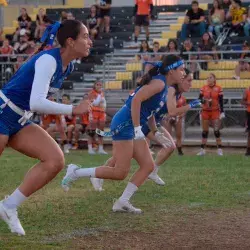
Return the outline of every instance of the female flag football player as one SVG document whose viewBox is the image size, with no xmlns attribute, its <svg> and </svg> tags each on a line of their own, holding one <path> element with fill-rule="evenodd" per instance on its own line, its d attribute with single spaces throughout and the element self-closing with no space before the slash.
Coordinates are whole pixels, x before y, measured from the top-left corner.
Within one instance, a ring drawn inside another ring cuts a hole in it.
<svg viewBox="0 0 250 250">
<path fill-rule="evenodd" d="M 21 185 L 8 197 L 4 200 L 0 202 L 0 216 L 8 225 L 11 231 L 20 235 L 25 235 L 25 232 L 18 218 L 17 207 L 28 198 L 32 194 L 50 182 L 64 166 L 64 157 L 62 152 L 54 140 L 40 127 L 30 122 L 29 119 L 34 111 L 43 114 L 55 114 L 78 115 L 87 112 L 89 108 L 89 102 L 85 100 L 75 107 L 50 101 L 47 96 L 59 90 L 62 84 L 64 78 L 70 74 L 73 68 L 71 61 L 77 58 L 89 56 L 89 50 L 92 44 L 87 29 L 81 22 L 74 20 L 67 20 L 61 24 L 57 22 L 47 28 L 42 39 L 43 44 L 37 53 L 30 58 L 16 73 L 0 92 L 0 103 L 1 107 L 0 122 L 0 153 L 2 153 L 7 144 L 14 149 L 26 155 L 41 160 L 26 175 Z M 43 51 L 46 45 L 52 46 L 55 36 L 61 47 Z"/>
<path fill-rule="evenodd" d="M 163 164 L 169 157 L 175 149 L 175 144 L 172 137 L 164 127 L 164 123 L 165 115 L 169 113 L 173 116 L 180 115 L 186 112 L 190 109 L 201 105 L 200 100 L 196 100 L 192 101 L 189 105 L 187 105 L 177 108 L 176 102 L 177 102 L 182 93 L 187 92 L 190 90 L 192 83 L 193 75 L 189 70 L 185 69 L 185 75 L 183 80 L 180 84 L 176 84 L 171 86 L 169 86 L 165 104 L 160 110 L 160 111 L 155 114 L 155 120 L 157 123 L 158 130 L 162 132 L 165 137 L 169 139 L 168 144 L 167 141 L 162 145 L 162 141 L 156 138 L 154 131 L 151 131 L 150 124 L 147 123 L 142 126 L 142 130 L 144 134 L 148 139 L 153 141 L 157 143 L 163 147 L 161 149 L 158 153 L 155 160 L 155 165 L 154 169 L 148 178 L 152 180 L 159 185 L 165 185 L 165 183 L 158 175 L 159 166 Z M 110 157 L 112 158 L 108 159 L 105 165 L 111 167 L 115 167 L 115 161 L 114 157 Z M 97 191 L 102 191 L 102 186 L 98 188 Z"/>
<path fill-rule="evenodd" d="M 98 186 L 101 186 L 102 179 L 122 180 L 125 179 L 129 172 L 132 158 L 136 160 L 139 165 L 139 170 L 135 173 L 125 189 L 121 197 L 117 200 L 113 206 L 113 211 L 123 211 L 135 213 L 141 213 L 141 209 L 133 207 L 129 201 L 132 196 L 148 177 L 150 173 L 154 170 L 154 162 L 144 135 L 141 126 L 149 121 L 157 139 L 161 140 L 162 144 L 170 142 L 169 140 L 156 130 L 157 129 L 154 118 L 154 114 L 161 109 L 165 102 L 166 98 L 167 87 L 166 82 L 170 85 L 174 83 L 179 83 L 183 78 L 184 71 L 183 62 L 178 56 L 170 55 L 163 58 L 162 62 L 160 62 L 143 76 L 139 87 L 130 95 L 125 104 L 114 116 L 111 123 L 111 130 L 113 142 L 113 155 L 115 163 L 115 167 L 103 166 L 95 168 L 80 168 L 73 164 L 69 165 L 66 175 L 62 182 L 62 187 L 67 191 L 71 183 L 81 177 L 92 177 L 92 183 L 98 190 Z"/>
<path fill-rule="evenodd" d="M 199 97 L 202 101 L 203 105 L 202 106 L 201 118 L 202 124 L 202 142 L 200 152 L 196 155 L 202 156 L 206 154 L 205 148 L 209 132 L 209 127 L 210 121 L 212 124 L 218 149 L 217 148 L 217 153 L 219 156 L 223 156 L 222 145 L 220 134 L 221 120 L 225 117 L 223 105 L 223 92 L 222 87 L 216 84 L 216 79 L 215 75 L 211 73 L 207 80 L 207 84 L 202 87 L 200 91 L 200 95 Z"/>
</svg>

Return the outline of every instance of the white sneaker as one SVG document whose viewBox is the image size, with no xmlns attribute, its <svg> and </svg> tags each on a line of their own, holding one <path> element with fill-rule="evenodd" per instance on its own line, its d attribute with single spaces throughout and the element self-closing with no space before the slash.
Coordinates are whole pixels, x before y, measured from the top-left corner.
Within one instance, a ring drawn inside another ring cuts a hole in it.
<svg viewBox="0 0 250 250">
<path fill-rule="evenodd" d="M 218 148 L 217 153 L 219 156 L 223 156 L 223 152 L 221 148 Z"/>
<path fill-rule="evenodd" d="M 156 184 L 161 185 L 163 185 L 161 186 L 165 185 L 165 182 L 159 177 L 157 173 L 152 172 L 148 177 L 148 179 L 150 179 L 156 183 Z"/>
<path fill-rule="evenodd" d="M 204 156 L 206 153 L 205 149 L 203 149 L 201 148 L 200 152 L 196 155 L 199 156 Z"/>
<path fill-rule="evenodd" d="M 69 148 L 70 150 L 71 146 L 70 144 L 66 144 L 63 146 L 63 150 L 65 154 L 69 154 L 70 153 Z"/>
<path fill-rule="evenodd" d="M 115 212 L 125 212 L 130 213 L 141 214 L 142 212 L 142 210 L 134 207 L 133 206 L 129 201 L 126 201 L 118 199 L 114 204 L 112 209 L 114 213 Z"/>
<path fill-rule="evenodd" d="M 13 234 L 14 233 L 15 233 L 19 235 L 25 235 L 25 232 L 21 224 L 19 219 L 18 218 L 18 214 L 16 209 L 8 209 L 4 207 L 3 202 L 2 200 L 0 203 L 0 217 L 8 224 L 9 228 Z"/>
<path fill-rule="evenodd" d="M 96 191 L 103 191 L 103 188 L 102 188 L 104 180 L 103 179 L 95 178 L 90 178 L 90 180 L 93 186 Z"/>
<path fill-rule="evenodd" d="M 68 192 L 70 188 L 70 186 L 74 181 L 78 179 L 74 174 L 74 171 L 80 168 L 77 165 L 71 164 L 69 165 L 68 166 L 66 174 L 61 183 L 61 185 L 65 192 Z"/>
<path fill-rule="evenodd" d="M 98 152 L 98 154 L 107 155 L 108 153 L 102 149 L 99 149 Z"/>
<path fill-rule="evenodd" d="M 93 155 L 97 154 L 96 153 L 93 149 L 89 149 L 88 152 L 88 154 Z"/>
</svg>

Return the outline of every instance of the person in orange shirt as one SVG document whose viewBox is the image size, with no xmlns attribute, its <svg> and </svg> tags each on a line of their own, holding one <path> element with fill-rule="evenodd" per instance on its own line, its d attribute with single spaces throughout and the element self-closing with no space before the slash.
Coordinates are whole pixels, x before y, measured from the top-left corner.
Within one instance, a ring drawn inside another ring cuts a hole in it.
<svg viewBox="0 0 250 250">
<path fill-rule="evenodd" d="M 142 26 L 143 26 L 146 33 L 146 40 L 149 41 L 149 34 L 150 36 L 149 29 L 149 25 L 150 15 L 152 14 L 153 8 L 153 1 L 151 0 L 135 0 L 134 14 L 135 18 L 135 41 L 137 44 L 139 33 L 140 35 L 141 27 Z"/>
<path fill-rule="evenodd" d="M 103 130 L 105 126 L 106 118 L 106 103 L 104 93 L 102 90 L 102 82 L 99 80 L 97 80 L 94 85 L 92 90 L 89 93 L 89 98 L 92 104 L 92 107 L 90 112 L 89 113 L 89 127 L 87 132 L 89 136 L 88 145 L 88 153 L 91 154 L 95 154 L 95 152 L 93 149 L 92 145 L 94 141 L 96 135 L 95 131 L 97 128 Z M 103 146 L 103 137 L 98 135 L 99 146 L 98 153 L 101 154 L 108 154 L 104 151 Z"/>
<path fill-rule="evenodd" d="M 218 149 L 217 151 L 218 155 L 222 156 L 223 155 L 221 139 L 220 135 L 221 119 L 225 118 L 223 106 L 223 91 L 221 87 L 216 84 L 216 76 L 211 73 L 207 80 L 207 84 L 202 87 L 200 91 L 200 95 L 199 98 L 203 103 L 201 115 L 202 127 L 203 131 L 202 132 L 202 138 L 201 151 L 196 155 L 205 155 L 205 144 L 206 146 L 209 130 L 209 126 L 211 122 L 213 127 L 217 145 Z"/>
<path fill-rule="evenodd" d="M 71 148 L 72 146 L 73 133 L 75 132 L 76 124 L 76 116 L 73 115 L 69 116 L 70 115 L 66 115 L 64 116 L 66 124 L 67 139 L 70 146 Z M 71 104 L 70 100 L 70 96 L 66 94 L 65 93 L 62 97 L 62 103 L 65 104 L 69 105 Z M 74 149 L 77 148 L 77 141 L 75 137 L 75 142 Z"/>
<path fill-rule="evenodd" d="M 41 127 L 53 138 L 55 138 L 55 133 L 58 132 L 59 132 L 63 146 L 63 149 L 64 153 L 69 153 L 69 146 L 67 138 L 65 131 L 66 124 L 65 119 L 63 115 L 41 115 Z M 55 99 L 53 97 L 49 97 L 50 102 L 51 101 L 55 101 Z"/>
<path fill-rule="evenodd" d="M 247 122 L 247 128 L 248 136 L 247 145 L 247 149 L 245 154 L 246 156 L 250 156 L 250 87 L 246 89 L 243 96 L 242 103 L 246 108 Z"/>
<path fill-rule="evenodd" d="M 178 153 L 180 156 L 184 155 L 182 149 L 182 132 L 183 124 L 185 113 L 182 114 L 182 115 L 174 117 L 173 116 L 169 116 L 166 118 L 166 122 L 165 124 L 166 128 L 171 135 L 172 133 L 172 127 L 174 127 L 176 135 L 176 144 L 178 152 Z M 185 97 L 181 95 L 178 99 L 177 102 L 177 108 L 183 107 L 183 106 L 187 105 L 186 99 Z"/>
</svg>

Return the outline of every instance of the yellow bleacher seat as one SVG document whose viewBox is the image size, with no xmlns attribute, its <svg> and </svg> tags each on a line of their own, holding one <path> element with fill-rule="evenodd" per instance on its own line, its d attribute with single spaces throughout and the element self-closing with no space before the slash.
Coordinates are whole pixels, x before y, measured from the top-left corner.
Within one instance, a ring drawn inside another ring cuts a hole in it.
<svg viewBox="0 0 250 250">
<path fill-rule="evenodd" d="M 215 74 L 216 78 L 219 79 L 232 79 L 235 74 L 234 70 L 220 70 L 208 71 L 202 70 L 201 69 L 199 78 L 202 79 L 207 79 L 207 78 L 211 72 L 212 73 Z"/>
<path fill-rule="evenodd" d="M 116 72 L 116 80 L 132 80 L 133 77 L 132 72 Z"/>
<path fill-rule="evenodd" d="M 178 24 L 170 24 L 170 31 L 177 31 L 181 30 L 182 24 L 176 23 Z"/>
<path fill-rule="evenodd" d="M 163 31 L 162 34 L 162 38 L 167 39 L 176 38 L 177 34 L 177 31 Z"/>
<path fill-rule="evenodd" d="M 199 8 L 203 9 L 204 11 L 207 10 L 208 10 L 208 4 L 206 3 L 200 3 L 199 6 Z"/>
<path fill-rule="evenodd" d="M 138 71 L 142 71 L 142 63 L 127 63 L 126 66 L 126 71 L 132 71 L 133 72 Z"/>
<path fill-rule="evenodd" d="M 105 89 L 121 89 L 122 87 L 122 81 L 109 81 L 111 82 L 106 82 L 105 85 Z"/>
<path fill-rule="evenodd" d="M 154 39 L 153 42 L 157 42 L 155 41 L 159 42 L 160 46 L 160 47 L 165 46 L 167 46 L 168 42 L 169 39 L 165 39 L 161 38 L 162 39 Z"/>
<path fill-rule="evenodd" d="M 178 18 L 178 24 L 181 24 L 181 26 L 184 22 L 185 16 L 182 16 Z"/>
<path fill-rule="evenodd" d="M 236 61 L 224 61 L 216 63 L 212 62 L 209 62 L 208 65 L 208 70 L 220 70 L 218 69 L 225 70 L 234 70 L 235 68 L 238 64 L 238 62 Z"/>
<path fill-rule="evenodd" d="M 250 84 L 248 80 L 240 80 L 228 79 L 224 79 L 222 80 L 217 80 L 217 84 L 223 88 L 224 89 L 230 89 L 234 88 L 237 89 L 241 88 L 240 89 L 249 87 Z M 206 84 L 206 80 L 194 80 L 192 84 L 192 89 L 199 89 Z"/>
<path fill-rule="evenodd" d="M 13 27 L 17 28 L 18 26 L 19 25 L 17 20 L 13 20 L 12 24 L 13 22 Z"/>
<path fill-rule="evenodd" d="M 4 27 L 3 29 L 3 33 L 9 35 L 13 34 L 16 30 L 16 28 L 14 27 Z"/>
</svg>

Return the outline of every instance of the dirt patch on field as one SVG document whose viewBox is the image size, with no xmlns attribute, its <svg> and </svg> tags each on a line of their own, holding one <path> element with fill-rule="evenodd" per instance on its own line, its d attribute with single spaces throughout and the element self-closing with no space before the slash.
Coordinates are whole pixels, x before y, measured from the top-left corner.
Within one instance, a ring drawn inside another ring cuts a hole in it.
<svg viewBox="0 0 250 250">
<path fill-rule="evenodd" d="M 117 232 L 111 231 L 96 234 L 83 237 L 78 237 L 73 240 L 73 249 L 115 249 L 113 250 L 124 249 L 149 250 L 157 249 L 217 249 L 221 250 L 228 249 L 250 249 L 250 208 L 243 211 L 211 211 L 197 212 L 191 211 L 174 216 L 167 215 L 162 217 L 162 224 L 159 229 L 151 232 L 127 231 L 121 231 Z"/>
</svg>

